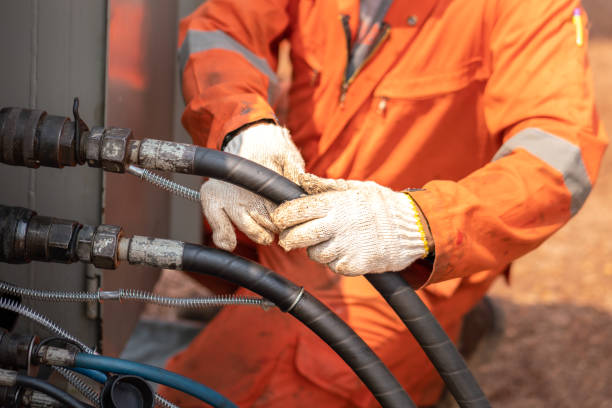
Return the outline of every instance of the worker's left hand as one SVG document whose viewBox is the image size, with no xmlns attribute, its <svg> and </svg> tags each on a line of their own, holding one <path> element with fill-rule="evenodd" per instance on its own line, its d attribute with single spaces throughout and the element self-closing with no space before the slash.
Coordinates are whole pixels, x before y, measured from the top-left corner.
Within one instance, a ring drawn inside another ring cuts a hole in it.
<svg viewBox="0 0 612 408">
<path fill-rule="evenodd" d="M 281 204 L 271 215 L 272 220 L 280 230 L 279 243 L 286 251 L 306 247 L 310 258 L 320 263 L 326 264 L 336 273 L 352 276 L 390 271 L 400 271 L 427 254 L 426 243 L 421 220 L 415 205 L 406 193 L 396 192 L 372 182 L 337 180 L 320 178 L 311 174 L 305 174 L 300 177 L 301 186 L 310 196 L 303 197 Z"/>
</svg>

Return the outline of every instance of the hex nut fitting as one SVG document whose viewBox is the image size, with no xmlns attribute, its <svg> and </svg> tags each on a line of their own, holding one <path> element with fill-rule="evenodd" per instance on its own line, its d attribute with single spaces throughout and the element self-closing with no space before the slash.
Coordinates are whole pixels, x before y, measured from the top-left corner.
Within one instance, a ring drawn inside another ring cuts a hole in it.
<svg viewBox="0 0 612 408">
<path fill-rule="evenodd" d="M 90 263 L 92 262 L 92 251 L 93 239 L 95 231 L 95 227 L 90 225 L 84 225 L 79 232 L 77 238 L 76 251 L 78 259 L 83 262 Z"/>
<path fill-rule="evenodd" d="M 73 245 L 73 238 L 80 225 L 79 223 L 73 221 L 63 220 L 55 220 L 57 221 L 50 225 L 48 237 L 48 255 L 50 259 L 61 262 L 67 262 L 69 263 L 74 261 Z"/>
<path fill-rule="evenodd" d="M 101 225 L 96 228 L 91 245 L 91 261 L 95 267 L 106 269 L 116 269 L 118 262 L 118 251 L 119 243 L 122 232 L 121 227 L 112 225 Z"/>
<path fill-rule="evenodd" d="M 85 154 L 88 165 L 92 167 L 101 167 L 107 171 L 119 173 L 125 172 L 128 160 L 128 143 L 133 139 L 133 133 L 130 129 L 124 128 L 108 128 L 96 127 L 89 132 L 85 146 Z"/>
<path fill-rule="evenodd" d="M 98 168 L 102 166 L 100 155 L 101 145 L 105 130 L 104 127 L 95 127 L 88 133 L 84 148 L 86 161 L 90 167 L 96 167 Z"/>
<path fill-rule="evenodd" d="M 125 172 L 127 161 L 127 150 L 128 142 L 132 137 L 132 130 L 125 128 L 108 128 L 105 132 L 102 142 L 100 155 L 103 169 L 107 171 L 121 173 Z"/>
</svg>

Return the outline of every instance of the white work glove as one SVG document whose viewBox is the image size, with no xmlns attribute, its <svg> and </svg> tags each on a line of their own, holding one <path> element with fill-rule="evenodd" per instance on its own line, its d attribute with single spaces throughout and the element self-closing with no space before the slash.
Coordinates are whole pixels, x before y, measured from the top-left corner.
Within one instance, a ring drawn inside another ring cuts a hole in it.
<svg viewBox="0 0 612 408">
<path fill-rule="evenodd" d="M 297 248 L 307 247 L 309 258 L 326 265 L 336 273 L 350 276 L 403 270 L 415 261 L 427 254 L 425 233 L 415 203 L 404 193 L 396 192 L 372 182 L 325 179 L 309 174 L 304 174 L 300 179 L 301 187 L 311 195 L 283 203 L 272 214 L 272 220 L 280 230 L 279 244 L 287 251 Z"/>
<path fill-rule="evenodd" d="M 236 236 L 232 223 L 252 240 L 258 244 L 267 245 L 273 241 L 274 235 L 278 230 L 270 218 L 270 214 L 276 206 L 271 202 L 241 188 L 225 182 L 211 179 L 205 182 L 201 188 L 201 199 L 204 215 L 211 226 L 213 242 L 217 247 L 229 251 L 234 251 L 237 243 Z M 304 172 L 304 161 L 290 137 L 288 130 L 273 124 L 258 124 L 249 127 L 237 135 L 227 144 L 224 151 L 238 155 L 262 165 L 276 172 L 293 181 L 298 182 L 298 176 Z"/>
</svg>

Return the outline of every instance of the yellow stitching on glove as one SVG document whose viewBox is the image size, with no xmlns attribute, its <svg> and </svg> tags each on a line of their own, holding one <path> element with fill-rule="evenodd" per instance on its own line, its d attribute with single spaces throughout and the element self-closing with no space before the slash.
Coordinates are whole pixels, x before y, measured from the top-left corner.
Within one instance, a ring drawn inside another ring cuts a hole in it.
<svg viewBox="0 0 612 408">
<path fill-rule="evenodd" d="M 421 258 L 426 258 L 429 253 L 429 247 L 424 228 L 422 222 L 420 218 L 418 209 L 416 204 L 408 192 L 403 193 L 408 197 L 412 207 L 415 217 L 417 225 L 424 247 L 425 253 Z"/>
</svg>

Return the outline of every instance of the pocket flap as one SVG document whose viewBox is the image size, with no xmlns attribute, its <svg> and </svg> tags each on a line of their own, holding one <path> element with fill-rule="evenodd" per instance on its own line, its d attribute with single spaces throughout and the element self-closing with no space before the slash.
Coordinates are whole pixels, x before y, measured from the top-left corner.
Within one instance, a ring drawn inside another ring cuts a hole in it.
<svg viewBox="0 0 612 408">
<path fill-rule="evenodd" d="M 456 69 L 445 72 L 434 73 L 423 75 L 411 75 L 410 73 L 400 76 L 396 74 L 384 78 L 374 91 L 374 95 L 379 97 L 421 99 L 452 92 L 457 91 L 467 86 L 472 81 L 486 79 L 487 75 L 483 66 L 482 58 L 477 58 Z"/>
</svg>

